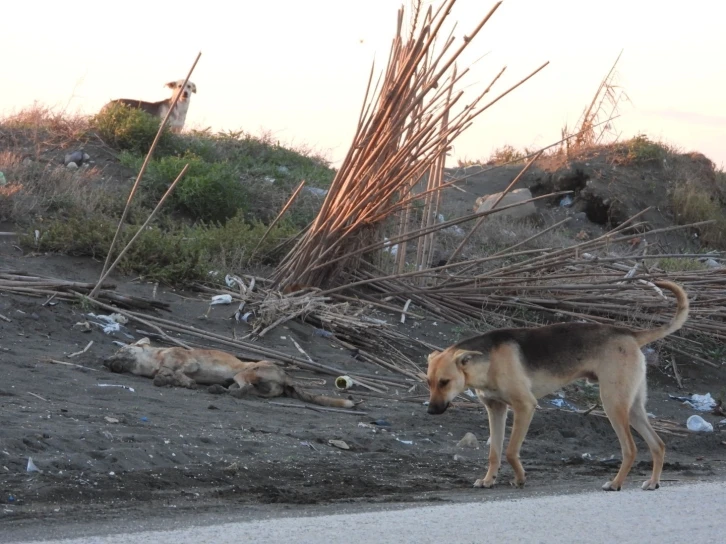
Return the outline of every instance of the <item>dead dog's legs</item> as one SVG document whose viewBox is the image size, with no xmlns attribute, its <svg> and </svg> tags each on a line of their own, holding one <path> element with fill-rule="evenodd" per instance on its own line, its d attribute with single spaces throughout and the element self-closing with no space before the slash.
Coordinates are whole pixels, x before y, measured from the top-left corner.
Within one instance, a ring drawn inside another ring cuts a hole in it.
<svg viewBox="0 0 726 544">
<path fill-rule="evenodd" d="M 192 389 L 196 388 L 196 382 L 184 374 L 167 367 L 161 366 L 154 378 L 153 382 L 155 386 L 179 386 Z"/>
<path fill-rule="evenodd" d="M 478 487 L 491 488 L 495 483 L 500 466 L 505 432 L 507 409 L 507 405 L 499 401 L 487 399 L 483 401 L 487 410 L 489 423 L 490 437 L 489 463 L 487 472 L 483 479 L 479 479 L 474 483 L 474 487 Z"/>
</svg>

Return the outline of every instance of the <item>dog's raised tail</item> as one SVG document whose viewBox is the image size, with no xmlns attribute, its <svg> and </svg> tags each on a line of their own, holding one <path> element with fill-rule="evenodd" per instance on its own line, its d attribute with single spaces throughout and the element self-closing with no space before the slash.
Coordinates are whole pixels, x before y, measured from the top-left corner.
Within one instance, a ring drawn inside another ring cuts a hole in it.
<svg viewBox="0 0 726 544">
<path fill-rule="evenodd" d="M 683 288 L 673 282 L 667 281 L 657 281 L 653 284 L 670 291 L 675 295 L 677 302 L 676 314 L 672 320 L 667 324 L 657 328 L 647 330 L 637 331 L 633 334 L 640 347 L 657 340 L 661 339 L 679 330 L 687 320 L 689 313 L 689 303 L 687 295 Z"/>
</svg>

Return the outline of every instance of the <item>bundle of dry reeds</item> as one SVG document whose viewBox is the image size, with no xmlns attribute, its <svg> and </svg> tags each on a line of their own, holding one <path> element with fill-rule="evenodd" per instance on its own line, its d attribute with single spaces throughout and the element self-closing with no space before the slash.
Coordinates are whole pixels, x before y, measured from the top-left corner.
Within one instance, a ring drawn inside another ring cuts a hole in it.
<svg viewBox="0 0 726 544">
<path fill-rule="evenodd" d="M 531 239 L 521 241 L 502 251 L 466 261 L 449 263 L 440 267 L 386 275 L 378 271 L 358 270 L 349 284 L 322 291 L 318 295 L 334 298 L 344 292 L 355 291 L 361 300 L 380 301 L 425 311 L 453 323 L 477 323 L 477 328 L 489 328 L 514 324 L 518 326 L 536 326 L 547 322 L 572 320 L 629 325 L 635 327 L 657 326 L 670 320 L 674 309 L 674 301 L 651 282 L 657 279 L 669 279 L 683 285 L 691 300 L 691 316 L 679 334 L 670 337 L 664 342 L 671 351 L 688 357 L 693 361 L 718 366 L 703 356 L 710 349 L 726 341 L 726 266 L 669 273 L 657 266 L 660 259 L 704 259 L 703 254 L 648 254 L 645 238 L 664 232 L 699 226 L 695 224 L 654 229 L 648 234 L 634 232 L 645 226 L 636 220 L 644 211 L 599 238 L 563 248 L 522 249 Z M 711 253 L 711 261 L 724 257 L 721 253 Z M 641 250 L 633 250 L 633 241 L 640 241 Z"/>
<path fill-rule="evenodd" d="M 382 228 L 384 221 L 406 207 L 414 197 L 410 191 L 424 173 L 429 173 L 428 193 L 414 196 L 424 198 L 429 219 L 436 210 L 436 202 L 432 195 L 441 188 L 440 177 L 444 155 L 452 143 L 482 112 L 543 68 L 545 64 L 486 104 L 482 100 L 505 70 L 498 73 L 484 91 L 461 107 L 463 91 L 456 89 L 468 70 L 456 71 L 455 62 L 499 6 L 499 1 L 470 34 L 457 41 L 453 35 L 446 36 L 437 52 L 437 40 L 456 0 L 446 0 L 435 10 L 431 6 L 422 14 L 422 1 L 413 1 L 413 16 L 410 31 L 404 34 L 404 8 L 399 9 L 396 33 L 382 83 L 371 91 L 372 71 L 354 140 L 329 190 L 318 216 L 276 270 L 274 281 L 281 287 L 297 284 L 322 287 L 338 277 L 342 270 L 355 268 L 361 256 L 355 251 L 383 237 Z M 431 250 L 430 236 L 419 249 L 421 259 Z"/>
</svg>

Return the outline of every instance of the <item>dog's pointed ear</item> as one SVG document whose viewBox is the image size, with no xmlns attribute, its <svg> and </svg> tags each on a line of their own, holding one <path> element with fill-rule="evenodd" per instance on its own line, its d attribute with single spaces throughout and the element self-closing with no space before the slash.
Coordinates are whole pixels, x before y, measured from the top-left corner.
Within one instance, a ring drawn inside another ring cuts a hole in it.
<svg viewBox="0 0 726 544">
<path fill-rule="evenodd" d="M 172 88 L 172 89 L 177 87 L 178 82 L 176 81 L 170 81 L 163 86 L 167 87 Z"/>
<path fill-rule="evenodd" d="M 462 350 L 458 350 L 455 356 L 456 365 L 461 367 L 466 365 L 476 357 L 482 355 L 482 353 L 478 351 Z"/>
<path fill-rule="evenodd" d="M 193 93 L 197 94 L 197 89 L 196 84 L 192 83 L 190 83 L 191 88 Z"/>
<path fill-rule="evenodd" d="M 145 337 L 135 342 L 133 345 L 138 346 L 149 346 L 150 344 L 150 339 L 147 337 Z"/>
<path fill-rule="evenodd" d="M 432 360 L 442 352 L 438 351 L 433 351 L 428 355 L 427 360 L 428 363 L 431 363 Z"/>
</svg>

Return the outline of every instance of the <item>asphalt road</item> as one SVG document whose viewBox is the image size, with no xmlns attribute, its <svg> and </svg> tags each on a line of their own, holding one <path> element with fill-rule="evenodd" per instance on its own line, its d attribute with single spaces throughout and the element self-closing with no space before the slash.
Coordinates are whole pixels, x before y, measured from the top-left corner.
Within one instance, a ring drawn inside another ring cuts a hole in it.
<svg viewBox="0 0 726 544">
<path fill-rule="evenodd" d="M 128 532 L 78 538 L 49 540 L 40 520 L 37 525 L 37 532 L 28 540 L 17 541 L 0 539 L 4 542 L 50 542 L 57 544 L 236 544 L 241 542 L 270 543 L 292 542 L 296 544 L 425 543 L 549 543 L 565 544 L 574 543 L 698 543 L 723 542 L 726 536 L 726 482 L 670 485 L 654 492 L 646 492 L 636 489 L 619 492 L 592 492 L 497 501 L 474 502 L 333 515 L 316 515 L 259 519 L 254 521 L 196 526 L 195 519 L 188 519 L 183 529 L 178 522 L 168 531 Z M 86 526 L 82 532 L 89 534 Z"/>
</svg>

